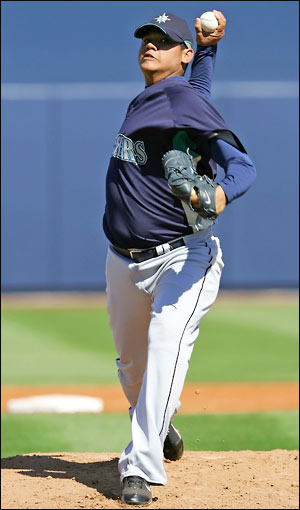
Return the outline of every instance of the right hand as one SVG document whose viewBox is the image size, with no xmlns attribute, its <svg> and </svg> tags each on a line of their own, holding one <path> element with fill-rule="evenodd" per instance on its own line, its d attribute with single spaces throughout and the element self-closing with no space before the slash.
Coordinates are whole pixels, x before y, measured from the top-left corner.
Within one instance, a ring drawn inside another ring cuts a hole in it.
<svg viewBox="0 0 300 510">
<path fill-rule="evenodd" d="M 221 11 L 213 10 L 213 14 L 214 13 L 218 21 L 218 26 L 215 31 L 209 34 L 202 31 L 200 18 L 196 18 L 195 27 L 196 35 L 196 39 L 197 45 L 206 46 L 214 45 L 218 43 L 218 41 L 224 37 L 225 33 L 226 19 Z"/>
</svg>

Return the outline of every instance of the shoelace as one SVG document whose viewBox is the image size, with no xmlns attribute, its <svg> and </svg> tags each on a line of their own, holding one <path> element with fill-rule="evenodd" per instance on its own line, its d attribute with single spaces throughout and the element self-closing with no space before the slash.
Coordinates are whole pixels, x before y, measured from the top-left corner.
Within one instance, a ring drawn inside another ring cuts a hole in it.
<svg viewBox="0 0 300 510">
<path fill-rule="evenodd" d="M 133 476 L 129 476 L 127 482 L 129 487 L 140 488 L 144 487 L 143 486 L 143 479 L 142 481 L 139 477 Z"/>
</svg>

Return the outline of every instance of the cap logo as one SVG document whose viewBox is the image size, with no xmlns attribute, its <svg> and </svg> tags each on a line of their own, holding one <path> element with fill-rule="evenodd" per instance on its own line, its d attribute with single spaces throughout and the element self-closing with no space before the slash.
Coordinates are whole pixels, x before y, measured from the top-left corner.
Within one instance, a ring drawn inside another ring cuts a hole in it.
<svg viewBox="0 0 300 510">
<path fill-rule="evenodd" d="M 165 14 L 167 13 L 163 13 L 163 14 L 159 16 L 156 18 L 154 19 L 159 23 L 164 23 L 169 20 L 171 19 Z"/>
</svg>

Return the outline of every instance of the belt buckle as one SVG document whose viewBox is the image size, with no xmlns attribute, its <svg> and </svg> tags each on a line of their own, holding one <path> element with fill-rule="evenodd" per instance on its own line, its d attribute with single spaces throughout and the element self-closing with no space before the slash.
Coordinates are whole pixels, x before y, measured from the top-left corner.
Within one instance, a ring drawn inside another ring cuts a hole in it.
<svg viewBox="0 0 300 510">
<path fill-rule="evenodd" d="M 130 249 L 129 251 L 128 249 L 131 259 L 133 259 L 133 254 L 135 253 L 139 253 L 143 250 L 135 249 Z"/>
</svg>

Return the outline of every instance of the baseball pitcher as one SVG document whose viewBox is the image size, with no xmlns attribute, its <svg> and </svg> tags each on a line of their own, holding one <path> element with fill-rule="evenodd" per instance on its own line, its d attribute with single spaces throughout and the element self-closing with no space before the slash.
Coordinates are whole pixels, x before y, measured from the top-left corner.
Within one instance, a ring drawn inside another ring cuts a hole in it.
<svg viewBox="0 0 300 510">
<path fill-rule="evenodd" d="M 106 179 L 106 206 L 102 225 L 109 242 L 106 269 L 108 313 L 118 356 L 116 361 L 120 383 L 128 400 L 133 438 L 121 454 L 119 466 L 123 502 L 134 505 L 148 505 L 152 500 L 150 484 L 167 484 L 163 459 L 179 460 L 183 453 L 183 440 L 171 421 L 180 406 L 180 398 L 195 340 L 198 336 L 200 323 L 217 298 L 223 263 L 219 239 L 213 235 L 213 224 L 226 206 L 246 192 L 255 179 L 256 170 L 243 145 L 209 100 L 218 41 L 223 37 L 226 21 L 222 13 L 215 11 L 219 27 L 210 35 L 202 33 L 199 17 L 195 23 L 197 51 L 193 52 L 193 35 L 186 21 L 169 12 L 161 13 L 138 27 L 134 34 L 140 41 L 138 62 L 145 80 L 145 89 L 130 103 L 123 123 L 115 139 Z M 224 179 L 216 183 L 217 163 L 224 169 Z M 192 61 L 192 72 L 189 82 L 185 77 L 186 68 Z"/>
</svg>

